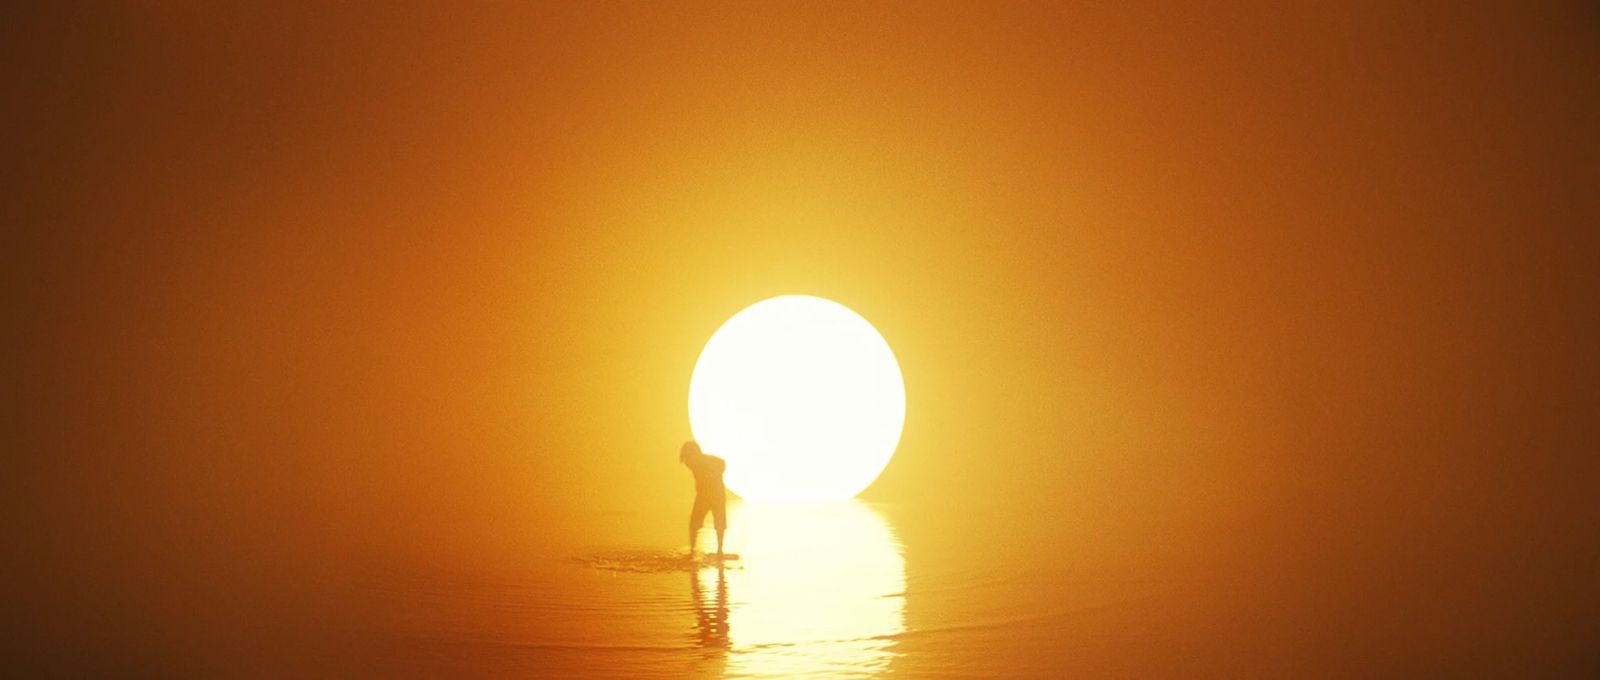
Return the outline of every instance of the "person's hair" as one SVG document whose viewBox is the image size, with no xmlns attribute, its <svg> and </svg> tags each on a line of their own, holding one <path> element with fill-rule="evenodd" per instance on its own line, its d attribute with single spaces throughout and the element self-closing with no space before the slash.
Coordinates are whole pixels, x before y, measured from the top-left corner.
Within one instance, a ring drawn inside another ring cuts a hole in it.
<svg viewBox="0 0 1600 680">
<path fill-rule="evenodd" d="M 701 449 L 695 441 L 691 440 L 685 443 L 681 448 L 679 458 L 680 462 L 686 461 L 692 455 L 697 455 L 701 454 Z"/>
</svg>

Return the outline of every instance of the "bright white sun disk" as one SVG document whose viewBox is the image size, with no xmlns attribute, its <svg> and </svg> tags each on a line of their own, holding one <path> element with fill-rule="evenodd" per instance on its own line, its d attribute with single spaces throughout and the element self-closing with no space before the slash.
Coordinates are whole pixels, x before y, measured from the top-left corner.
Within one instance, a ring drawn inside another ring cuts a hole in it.
<svg viewBox="0 0 1600 680">
<path fill-rule="evenodd" d="M 889 345 L 868 321 L 843 305 L 816 296 L 790 295 L 760 301 L 735 314 L 714 333 L 701 352 L 690 380 L 689 409 L 691 431 L 705 452 L 726 459 L 725 483 L 734 493 L 749 500 L 795 502 L 841 500 L 856 496 L 877 478 L 895 451 L 904 423 L 905 397 L 902 375 Z"/>
</svg>

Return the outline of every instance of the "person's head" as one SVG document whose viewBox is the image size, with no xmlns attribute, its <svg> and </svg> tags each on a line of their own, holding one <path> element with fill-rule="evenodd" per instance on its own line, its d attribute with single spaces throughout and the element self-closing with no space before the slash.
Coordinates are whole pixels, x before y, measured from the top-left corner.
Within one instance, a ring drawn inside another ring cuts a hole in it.
<svg viewBox="0 0 1600 680">
<path fill-rule="evenodd" d="M 692 457 L 703 455 L 699 446 L 695 441 L 691 440 L 681 446 L 679 458 L 680 462 L 686 462 Z"/>
</svg>

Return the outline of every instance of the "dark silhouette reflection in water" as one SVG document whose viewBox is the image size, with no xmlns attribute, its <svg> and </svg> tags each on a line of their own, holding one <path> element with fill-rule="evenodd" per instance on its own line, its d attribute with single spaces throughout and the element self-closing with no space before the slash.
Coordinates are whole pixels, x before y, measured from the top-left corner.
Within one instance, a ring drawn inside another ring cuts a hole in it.
<svg viewBox="0 0 1600 680">
<path fill-rule="evenodd" d="M 696 615 L 697 625 L 695 637 L 699 646 L 709 650 L 725 650 L 729 647 L 728 592 L 725 568 L 718 566 L 715 571 L 715 581 L 713 589 L 713 599 L 708 601 L 705 595 L 706 588 L 702 581 L 709 574 L 711 570 L 699 570 L 689 574 L 692 604 Z"/>
<path fill-rule="evenodd" d="M 695 628 L 689 634 L 697 653 L 693 675 L 709 678 L 726 675 L 727 654 L 730 646 L 728 592 L 726 570 L 720 564 L 714 569 L 695 569 L 688 574 L 691 602 L 695 617 Z"/>
</svg>

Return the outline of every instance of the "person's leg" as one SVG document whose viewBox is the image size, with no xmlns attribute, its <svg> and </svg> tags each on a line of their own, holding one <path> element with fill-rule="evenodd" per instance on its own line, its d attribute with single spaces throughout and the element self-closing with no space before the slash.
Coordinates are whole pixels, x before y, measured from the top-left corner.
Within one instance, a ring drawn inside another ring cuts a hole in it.
<svg viewBox="0 0 1600 680">
<path fill-rule="evenodd" d="M 716 533 L 717 549 L 717 553 L 720 558 L 723 554 L 724 534 L 727 526 L 726 511 L 726 506 L 725 501 L 717 504 L 713 510 L 713 520 Z"/>
<path fill-rule="evenodd" d="M 710 508 L 707 507 L 697 499 L 691 511 L 689 523 L 689 540 L 688 544 L 689 556 L 693 558 L 698 532 L 702 525 L 704 517 Z"/>
</svg>

